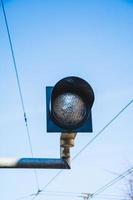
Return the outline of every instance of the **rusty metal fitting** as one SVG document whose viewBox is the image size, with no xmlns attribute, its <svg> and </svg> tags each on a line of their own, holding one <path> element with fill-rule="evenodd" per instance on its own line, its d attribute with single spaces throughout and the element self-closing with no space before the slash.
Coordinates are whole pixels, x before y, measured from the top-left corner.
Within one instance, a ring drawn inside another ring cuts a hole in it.
<svg viewBox="0 0 133 200">
<path fill-rule="evenodd" d="M 60 142 L 60 146 L 65 148 L 69 148 L 74 146 L 74 142 L 76 134 L 77 133 L 62 133 L 61 135 Z"/>
<path fill-rule="evenodd" d="M 60 155 L 61 153 L 61 158 L 70 158 L 70 148 L 65 147 L 61 147 L 60 152 L 61 150 Z"/>
<path fill-rule="evenodd" d="M 62 158 L 66 158 L 69 159 L 70 157 L 70 148 L 74 146 L 74 142 L 76 135 L 76 133 L 61 133 L 60 142 L 60 153 Z"/>
</svg>

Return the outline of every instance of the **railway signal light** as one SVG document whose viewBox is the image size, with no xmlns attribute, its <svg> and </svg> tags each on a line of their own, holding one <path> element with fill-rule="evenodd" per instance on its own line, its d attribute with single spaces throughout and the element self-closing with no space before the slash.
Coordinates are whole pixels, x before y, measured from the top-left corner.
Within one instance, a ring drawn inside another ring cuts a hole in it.
<svg viewBox="0 0 133 200">
<path fill-rule="evenodd" d="M 92 123 L 91 110 L 94 100 L 94 93 L 92 88 L 89 84 L 89 83 L 82 79 L 78 77 L 70 76 L 72 77 L 67 77 L 62 79 L 58 82 L 56 84 L 54 87 L 46 87 L 47 113 L 47 132 L 92 132 Z"/>
</svg>

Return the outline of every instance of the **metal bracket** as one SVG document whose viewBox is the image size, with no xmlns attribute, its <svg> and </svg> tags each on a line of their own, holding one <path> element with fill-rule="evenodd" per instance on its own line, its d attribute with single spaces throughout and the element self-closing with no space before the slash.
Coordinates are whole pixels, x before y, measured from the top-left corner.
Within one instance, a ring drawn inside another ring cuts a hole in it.
<svg viewBox="0 0 133 200">
<path fill-rule="evenodd" d="M 68 163 L 68 164 L 70 168 L 70 148 L 74 146 L 74 142 L 76 135 L 76 133 L 61 133 L 60 142 L 60 156 L 63 160 L 64 158 L 67 163 Z"/>
<path fill-rule="evenodd" d="M 47 158 L 0 158 L 0 168 L 30 168 L 47 169 L 70 169 L 70 168 L 68 164 L 65 160 L 66 159 L 59 158 L 61 159 Z"/>
<path fill-rule="evenodd" d="M 70 147 L 73 147 L 74 145 L 74 141 L 76 134 L 74 133 L 63 133 L 61 134 L 60 143 L 60 158 L 23 158 L 0 158 L 0 168 L 30 168 L 47 169 L 70 169 Z"/>
</svg>

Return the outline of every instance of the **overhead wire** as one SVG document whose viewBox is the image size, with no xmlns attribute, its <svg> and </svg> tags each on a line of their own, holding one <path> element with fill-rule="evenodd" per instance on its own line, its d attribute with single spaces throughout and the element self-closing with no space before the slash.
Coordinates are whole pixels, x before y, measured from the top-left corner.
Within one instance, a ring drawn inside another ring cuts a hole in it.
<svg viewBox="0 0 133 200">
<path fill-rule="evenodd" d="M 99 197 L 95 197 L 95 199 L 103 199 L 116 200 L 131 200 L 128 198 L 122 198 L 124 197 L 119 198 L 109 197 L 101 197 L 97 196 Z"/>
<path fill-rule="evenodd" d="M 101 187 L 93 193 L 92 197 L 94 197 L 106 190 L 113 185 L 124 178 L 128 175 L 133 171 L 133 167 L 131 167 L 131 168 L 125 171 L 121 174 L 112 180 L 108 182 L 108 183 Z"/>
<path fill-rule="evenodd" d="M 4 6 L 3 0 L 1 0 L 1 3 L 4 17 L 7 30 L 8 37 L 10 45 L 12 57 L 13 59 L 14 68 L 16 76 L 20 98 L 23 111 L 24 117 L 24 119 L 28 136 L 28 138 L 31 154 L 33 158 L 33 151 L 31 141 L 28 125 L 24 102 L 21 87 L 18 73 L 17 66 L 15 56 L 12 43 L 9 27 L 6 12 Z M 133 98 L 124 108 L 120 110 L 120 112 L 113 117 L 96 135 L 78 152 L 72 159 L 72 161 L 74 160 L 88 147 L 98 136 L 102 134 L 107 127 L 111 125 L 113 121 L 115 121 L 118 116 L 130 105 L 132 104 L 133 100 Z M 35 177 L 38 189 L 39 193 L 36 193 L 36 197 L 35 195 L 34 200 L 40 193 L 40 192 L 44 191 L 47 186 L 52 183 L 63 170 L 61 170 L 51 179 L 50 180 L 42 189 L 43 190 L 39 190 L 39 186 L 37 174 L 35 169 Z M 107 188 L 114 184 L 123 178 L 124 177 L 118 177 L 117 176 L 118 180 L 117 179 L 113 181 L 108 183 L 110 185 L 105 185 L 103 189 L 103 187 L 101 188 L 92 195 L 95 195 L 100 192 L 105 190 Z M 125 175 L 126 176 L 129 174 Z"/>
<path fill-rule="evenodd" d="M 90 198 L 102 198 L 102 199 L 106 198 L 110 199 L 109 198 L 116 200 L 121 200 L 119 199 L 126 200 L 130 200 L 126 198 L 121 198 L 120 196 L 112 195 L 108 195 L 104 194 L 100 197 L 100 195 L 99 194 L 103 192 L 113 185 L 115 184 L 126 177 L 127 175 L 131 174 L 132 170 L 133 172 L 133 167 L 132 167 L 130 168 L 129 169 L 125 171 L 121 174 L 115 178 L 108 182 L 108 183 L 101 187 L 89 196 L 92 197 Z M 70 193 L 69 192 L 65 192 L 66 193 L 62 194 L 63 192 L 59 192 L 59 191 L 57 192 L 53 191 L 55 197 L 55 194 L 57 195 L 56 196 L 60 196 L 64 195 L 62 196 L 69 194 L 70 196 Z M 80 197 L 84 195 L 84 194 L 88 194 L 89 195 L 89 193 L 80 193 L 83 195 L 80 195 L 80 196 L 75 193 L 76 194 L 75 197 Z M 52 194 L 53 196 L 52 191 L 50 191 L 50 194 L 46 193 L 47 192 L 41 194 L 49 195 L 51 196 Z M 74 195 L 75 194 L 71 195 L 74 196 Z M 56 193 L 61 193 L 59 194 Z"/>
<path fill-rule="evenodd" d="M 62 173 L 63 169 L 59 170 L 57 174 L 50 179 L 47 184 L 43 187 L 42 188 L 41 190 L 44 191 L 47 187 L 49 185 L 54 181 L 57 177 L 58 176 Z"/>
<path fill-rule="evenodd" d="M 96 134 L 86 145 L 82 148 L 81 149 L 72 159 L 72 161 L 76 159 L 91 143 L 95 141 L 93 140 L 97 140 L 95 139 L 102 134 L 105 130 L 107 128 L 123 113 L 133 102 L 133 99 L 127 103 L 112 119 Z M 61 174 L 63 170 L 64 169 L 60 170 L 54 177 L 53 175 L 53 178 L 49 180 L 49 182 L 42 188 L 43 192 L 47 187 L 49 185 L 57 178 L 57 176 Z"/>
<path fill-rule="evenodd" d="M 71 195 L 76 197 L 87 196 L 92 197 L 93 195 L 94 194 L 86 193 L 73 192 L 65 191 L 66 192 L 62 191 L 43 191 L 45 192 L 41 192 L 40 195 L 42 194 L 43 195 L 49 195 L 47 196 L 54 195 L 62 195 L 69 196 L 67 195 L 71 196 Z M 105 199 L 103 198 L 113 199 L 120 200 L 121 199 L 122 200 L 123 196 L 118 195 L 104 194 L 98 194 L 98 196 L 94 198 L 101 198 Z M 126 199 L 128 200 L 127 197 Z"/>
<path fill-rule="evenodd" d="M 117 200 L 121 199 L 119 200 L 125 200 L 123 199 L 128 200 L 130 199 L 126 197 L 128 196 L 119 195 L 107 194 L 99 194 L 94 198 L 97 199 L 106 199 L 104 198 L 108 199 L 106 198 L 111 199 L 117 199 L 115 200 L 119 199 Z M 93 197 L 93 194 L 90 196 Z"/>
<path fill-rule="evenodd" d="M 81 197 L 79 198 L 83 197 L 87 197 L 87 193 L 83 193 L 75 194 L 77 193 L 73 194 L 72 194 L 68 192 L 63 193 L 61 192 L 62 193 L 57 192 L 59 193 L 55 192 L 56 193 L 52 192 L 48 193 L 46 192 L 42 193 L 41 191 L 40 195 L 48 196 L 52 196 L 56 197 L 54 196 L 61 197 L 77 197 L 77 198 Z M 34 194 L 34 197 L 30 200 L 33 200 L 38 197 L 39 194 Z M 28 197 L 27 195 L 26 197 Z"/>
<path fill-rule="evenodd" d="M 52 193 L 56 194 L 54 193 L 61 194 L 67 194 L 78 195 L 82 194 L 80 192 L 76 192 L 64 191 L 42 191 L 45 193 Z"/>
<path fill-rule="evenodd" d="M 95 135 L 84 147 L 73 157 L 72 161 L 77 158 L 80 154 L 81 153 L 96 139 L 99 135 L 103 133 L 106 128 L 111 125 L 111 122 L 112 124 L 114 120 L 115 121 L 117 117 L 123 113 L 127 108 L 128 107 L 133 103 L 133 98 L 130 102 L 129 100 L 129 103 L 120 110 L 107 124 Z M 130 171 L 132 168 L 128 170 L 127 171 L 120 175 L 116 178 L 114 179 L 110 182 L 104 186 L 106 188 L 101 187 L 103 188 L 98 189 L 101 191 L 97 191 L 94 193 L 93 194 L 94 197 L 97 193 L 101 192 L 100 193 L 117 182 L 122 179 L 130 173 Z M 53 182 L 56 178 L 63 170 L 61 170 L 51 179 L 50 180 L 43 188 L 42 188 L 40 193 L 45 190 L 45 188 Z M 36 198 L 35 196 L 34 199 Z"/>
<path fill-rule="evenodd" d="M 124 196 L 120 195 L 108 194 L 100 194 L 97 196 L 102 197 L 107 197 L 105 198 L 109 197 L 122 198 Z"/>
<path fill-rule="evenodd" d="M 126 200 L 131 200 L 126 198 L 121 198 L 120 196 L 112 195 L 108 195 L 104 194 L 100 197 L 99 194 L 103 192 L 116 183 L 124 178 L 128 175 L 133 171 L 133 167 L 129 168 L 129 169 L 125 171 L 121 174 L 112 180 L 108 182 L 108 183 L 101 187 L 89 196 L 92 198 L 101 198 L 103 199 L 107 198 L 110 199 L 108 198 L 115 200 L 121 200 L 119 199 Z M 77 193 L 72 193 L 72 194 L 69 192 L 49 191 L 50 193 L 49 195 L 48 191 L 47 191 L 43 193 L 41 191 L 41 194 L 51 196 L 51 195 L 58 196 L 69 196 L 78 197 L 84 197 L 83 195 L 87 193 L 81 193 L 81 195 L 80 196 L 76 194 L 79 194 Z M 35 196 L 34 199 L 36 198 Z"/>
<path fill-rule="evenodd" d="M 89 197 L 89 199 L 91 198 L 93 194 L 87 193 L 74 192 L 64 191 L 46 191 L 44 192 L 40 192 L 40 195 L 49 196 L 67 197 L 75 197 L 79 198 L 78 197 L 82 198 L 85 197 Z M 130 200 L 129 198 L 118 195 L 106 194 L 97 194 L 99 195 L 94 198 L 97 199 L 107 199 L 107 198 L 111 200 L 111 199 L 114 200 Z M 15 199 L 17 200 L 26 199 L 24 198 L 32 197 L 32 199 L 31 200 L 35 199 L 39 194 L 35 193 L 36 194 L 32 194 L 20 197 L 21 198 Z"/>
<path fill-rule="evenodd" d="M 123 113 L 133 102 L 133 99 L 132 99 L 116 114 L 100 131 L 84 146 L 72 159 L 72 161 L 76 159 L 91 143 L 95 141 L 93 140 L 97 140 L 95 139 L 102 134 L 106 129 L 107 128 Z M 41 187 L 43 188 L 39 191 L 41 191 L 40 193 L 44 191 L 45 191 L 45 190 L 58 176 L 63 172 L 61 171 L 65 171 L 62 169 L 61 170 L 56 173 L 58 174 L 54 174 L 56 175 L 52 177 L 44 187 Z M 36 198 L 35 196 L 34 200 Z"/>
<path fill-rule="evenodd" d="M 78 195 L 74 195 L 66 194 L 58 194 L 54 193 L 56 194 L 52 193 L 54 194 L 48 193 L 50 194 L 45 193 L 41 193 L 40 195 L 49 196 L 53 196 L 66 197 L 80 197 Z"/>
<path fill-rule="evenodd" d="M 89 196 L 90 194 L 90 196 L 93 194 L 85 193 L 80 193 L 65 191 L 67 192 L 61 191 L 43 191 L 45 192 L 40 192 L 40 195 L 53 196 L 51 195 L 58 196 L 64 196 L 68 197 L 66 196 L 70 197 L 68 196 L 74 197 L 78 197 Z M 126 198 L 123 198 L 125 197 L 119 195 L 103 194 L 97 194 L 99 195 L 95 197 L 95 199 L 100 198 L 105 199 L 105 198 L 116 200 L 124 200 L 122 199 L 126 200 L 130 200 Z M 31 196 L 31 195 L 26 195 L 28 196 L 24 196 L 27 197 Z M 37 194 L 32 194 L 32 197 L 34 195 L 35 195 Z"/>
<path fill-rule="evenodd" d="M 5 9 L 3 0 L 0 0 L 1 2 L 2 9 L 4 18 L 7 31 L 8 38 L 10 46 L 12 58 L 13 60 L 13 64 L 15 72 L 18 88 L 20 99 L 21 104 L 23 112 L 24 118 L 24 120 L 26 128 L 28 139 L 30 150 L 32 157 L 34 157 L 32 145 L 31 140 L 28 124 L 26 111 L 25 107 L 24 100 L 21 87 L 18 71 L 17 67 L 17 63 L 16 62 L 14 50 L 11 37 L 10 31 L 9 27 L 8 22 L 6 11 Z M 39 191 L 39 183 L 37 173 L 35 169 L 34 172 L 36 183 L 38 189 Z"/>
<path fill-rule="evenodd" d="M 66 195 L 73 196 L 77 196 L 77 197 L 82 194 L 86 194 L 84 193 L 76 192 L 62 191 L 44 191 L 44 192 L 40 190 L 40 196 L 41 194 L 44 195 Z M 21 197 L 15 200 L 20 200 L 25 198 L 32 197 L 32 195 L 35 199 L 35 196 L 39 195 L 37 193 L 33 193 L 33 194 L 26 195 Z"/>
<path fill-rule="evenodd" d="M 111 119 L 98 133 L 84 146 L 72 159 L 72 160 L 76 159 L 79 155 L 80 154 L 94 141 L 97 137 L 103 133 L 106 128 L 107 128 L 120 116 L 127 108 L 128 107 L 133 103 L 133 98 L 130 102 L 129 100 L 129 103 L 125 106 Z"/>
<path fill-rule="evenodd" d="M 37 194 L 35 193 L 36 194 L 32 193 L 34 194 L 30 194 L 28 195 L 22 196 L 14 200 L 20 200 L 24 199 L 35 196 Z"/>
</svg>

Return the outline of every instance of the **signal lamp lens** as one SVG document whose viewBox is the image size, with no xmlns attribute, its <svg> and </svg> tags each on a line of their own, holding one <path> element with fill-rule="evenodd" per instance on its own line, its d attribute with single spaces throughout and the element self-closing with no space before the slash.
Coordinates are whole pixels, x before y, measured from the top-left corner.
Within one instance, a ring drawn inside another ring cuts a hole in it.
<svg viewBox="0 0 133 200">
<path fill-rule="evenodd" d="M 84 101 L 79 95 L 68 92 L 66 93 L 61 94 L 54 99 L 53 106 L 53 118 L 55 119 L 56 123 L 61 125 L 63 128 L 64 126 L 67 128 L 75 127 L 79 125 L 83 122 L 86 117 L 87 111 L 87 107 Z"/>
</svg>

